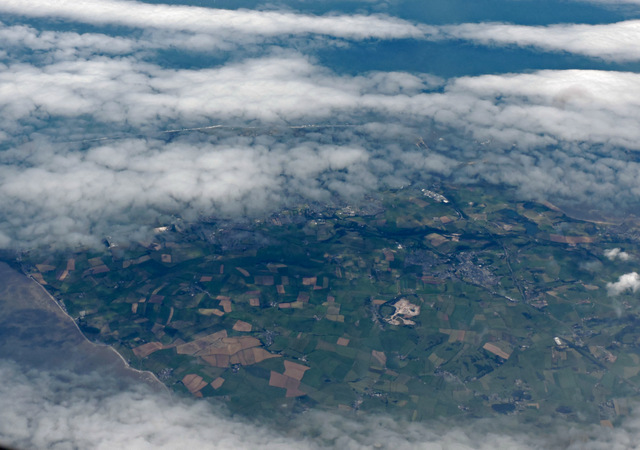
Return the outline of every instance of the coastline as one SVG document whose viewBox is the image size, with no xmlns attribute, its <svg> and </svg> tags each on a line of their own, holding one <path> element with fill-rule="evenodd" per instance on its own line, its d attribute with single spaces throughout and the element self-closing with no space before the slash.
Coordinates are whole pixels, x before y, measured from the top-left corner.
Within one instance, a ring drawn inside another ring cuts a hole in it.
<svg viewBox="0 0 640 450">
<path fill-rule="evenodd" d="M 159 380 L 153 372 L 137 369 L 131 366 L 127 360 L 114 348 L 106 344 L 95 343 L 88 339 L 81 330 L 75 320 L 67 313 L 53 296 L 48 292 L 44 286 L 39 283 L 31 275 L 19 274 L 27 278 L 42 290 L 50 300 L 64 316 L 66 320 L 72 323 L 79 334 L 85 342 L 97 348 L 109 349 L 113 354 L 117 355 L 124 365 L 124 369 L 134 372 L 142 378 L 147 378 L 144 382 L 154 383 L 162 387 L 165 391 L 169 393 L 171 392 L 167 386 Z"/>
</svg>

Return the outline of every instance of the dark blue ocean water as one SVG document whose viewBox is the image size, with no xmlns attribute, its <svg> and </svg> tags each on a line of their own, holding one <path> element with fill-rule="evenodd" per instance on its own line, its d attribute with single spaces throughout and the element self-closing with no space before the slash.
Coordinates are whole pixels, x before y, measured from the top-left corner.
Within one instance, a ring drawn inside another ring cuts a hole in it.
<svg viewBox="0 0 640 450">
<path fill-rule="evenodd" d="M 553 23 L 606 23 L 627 19 L 640 14 L 631 7 L 604 7 L 593 4 L 567 0 L 430 0 L 381 0 L 377 1 L 329 0 L 320 1 L 294 0 L 270 2 L 250 0 L 176 0 L 172 1 L 146 0 L 145 3 L 183 5 L 231 9 L 260 9 L 264 10 L 287 9 L 312 14 L 343 13 L 384 13 L 408 20 L 436 25 L 486 21 L 519 23 L 525 25 L 543 25 Z"/>
<path fill-rule="evenodd" d="M 546 69 L 587 69 L 629 71 L 640 72 L 640 62 L 618 63 L 561 52 L 549 52 L 526 47 L 477 45 L 468 41 L 446 40 L 436 42 L 411 39 L 352 41 L 343 46 L 322 45 L 304 46 L 304 39 L 297 39 L 293 45 L 316 58 L 318 62 L 339 73 L 356 74 L 371 71 L 402 71 L 431 74 L 446 78 L 474 75 L 525 72 Z M 640 18 L 640 7 L 631 5 L 616 6 L 566 0 L 410 0 L 348 1 L 330 0 L 322 1 L 294 0 L 271 2 L 248 0 L 181 0 L 169 1 L 147 0 L 147 3 L 196 6 L 214 8 L 239 9 L 281 10 L 314 15 L 335 14 L 385 14 L 417 23 L 432 25 L 487 22 L 500 22 L 536 26 L 567 23 L 602 24 Z M 231 60 L 255 55 L 255 50 L 251 53 L 190 52 L 182 49 L 164 49 L 147 56 L 149 62 L 172 68 L 201 68 L 218 66 Z M 114 26 L 100 27 L 60 20 L 26 19 L 0 15 L 0 20 L 6 24 L 20 23 L 29 24 L 40 29 L 103 33 L 116 36 L 139 36 L 140 30 Z M 269 51 L 272 45 L 266 44 L 260 52 Z M 279 41 L 277 47 L 286 47 L 288 43 Z"/>
</svg>

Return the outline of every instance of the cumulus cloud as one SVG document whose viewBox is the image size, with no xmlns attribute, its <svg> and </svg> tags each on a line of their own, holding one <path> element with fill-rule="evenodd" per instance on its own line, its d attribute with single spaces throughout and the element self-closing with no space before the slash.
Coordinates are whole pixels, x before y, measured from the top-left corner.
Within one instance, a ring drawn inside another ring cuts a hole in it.
<svg viewBox="0 0 640 450">
<path fill-rule="evenodd" d="M 130 58 L 101 58 L 58 62 L 42 67 L 19 65 L 9 66 L 0 76 L 3 87 L 0 97 L 5 104 L 3 108 L 7 120 L 19 121 L 49 116 L 65 118 L 88 116 L 101 123 L 124 123 L 137 128 L 153 128 L 169 122 L 185 125 L 208 124 L 217 119 L 228 120 L 288 121 L 339 119 L 341 113 L 369 109 L 379 112 L 399 112 L 406 107 L 417 106 L 410 94 L 416 94 L 429 85 L 430 78 L 401 73 L 377 73 L 358 77 L 339 76 L 313 63 L 310 58 L 294 53 L 288 53 L 252 58 L 220 67 L 196 70 L 171 70 Z"/>
<path fill-rule="evenodd" d="M 264 44 L 266 39 L 289 38 L 293 36 L 314 35 L 345 39 L 400 39 L 404 38 L 437 40 L 448 39 L 463 39 L 486 45 L 506 45 L 529 46 L 548 51 L 561 51 L 615 61 L 637 61 L 640 57 L 640 21 L 632 20 L 608 24 L 557 24 L 545 26 L 529 26 L 501 23 L 468 23 L 457 25 L 433 26 L 418 24 L 383 15 L 339 15 L 315 16 L 290 12 L 217 9 L 115 0 L 85 0 L 81 2 L 33 0 L 25 1 L 11 0 L 0 3 L 0 12 L 36 17 L 56 17 L 96 25 L 121 25 L 147 30 L 149 39 L 146 45 L 153 47 L 153 40 L 159 37 L 173 45 L 200 50 L 230 50 L 237 45 Z M 118 41 L 115 48 L 123 45 Z"/>
<path fill-rule="evenodd" d="M 278 449 L 318 449 L 327 448 L 350 449 L 384 448 L 407 449 L 535 449 L 554 448 L 577 449 L 618 449 L 633 448 L 639 436 L 638 418 L 634 415 L 614 431 L 603 428 L 597 430 L 565 424 L 560 420 L 534 434 L 514 418 L 498 418 L 482 420 L 449 422 L 434 419 L 425 423 L 407 423 L 384 416 L 351 417 L 328 412 L 312 411 L 297 416 L 287 423 L 287 429 L 264 420 L 260 424 L 230 417 L 220 408 L 203 401 L 195 401 L 152 392 L 142 386 L 134 386 L 125 390 L 116 388 L 113 381 L 99 373 L 82 374 L 28 369 L 7 361 L 0 361 L 0 407 L 0 443 L 18 448 L 60 449 L 77 448 L 173 449 L 178 448 L 217 449 L 255 448 Z"/>
<path fill-rule="evenodd" d="M 613 249 L 608 249 L 604 251 L 604 256 L 613 261 L 617 258 L 623 261 L 627 261 L 631 259 L 631 255 L 626 252 L 623 251 L 619 248 L 611 248 Z"/>
<path fill-rule="evenodd" d="M 153 29 L 146 29 L 133 36 L 112 36 L 102 33 L 44 30 L 25 25 L 7 25 L 0 22 L 0 37 L 3 43 L 3 50 L 0 59 L 9 62 L 16 57 L 37 64 L 47 64 L 78 59 L 86 59 L 100 55 L 111 57 L 121 55 L 134 55 L 139 58 L 152 57 L 151 53 L 160 50 L 173 49 L 210 54 L 214 53 L 221 54 L 243 47 L 245 51 L 259 51 L 267 42 L 264 37 L 252 35 L 237 35 L 233 41 L 226 36 L 204 33 L 196 33 L 184 31 L 169 32 Z M 317 44 L 318 38 L 314 41 L 308 38 L 307 47 Z M 325 40 L 323 46 L 338 42 Z"/>
<path fill-rule="evenodd" d="M 604 24 L 557 24 L 545 26 L 529 26 L 501 23 L 470 23 L 443 27 L 439 30 L 445 37 L 470 40 L 476 43 L 490 45 L 506 45 L 529 46 L 544 50 L 566 52 L 615 61 L 637 61 L 640 57 L 640 20 L 630 20 L 616 23 Z"/>
<path fill-rule="evenodd" d="M 381 16 L 309 16 L 286 12 L 234 11 L 114 1 L 34 2 L 1 2 L 0 10 L 17 14 L 46 14 L 94 24 L 122 24 L 141 28 L 141 32 L 125 35 L 48 31 L 26 26 L 0 26 L 0 35 L 7 43 L 0 75 L 0 148 L 0 246 L 29 246 L 56 242 L 62 245 L 99 242 L 103 235 L 136 235 L 171 214 L 193 219 L 201 216 L 263 214 L 300 199 L 326 200 L 337 197 L 354 201 L 376 188 L 402 186 L 440 176 L 459 182 L 486 182 L 513 186 L 522 198 L 587 204 L 612 210 L 632 208 L 640 193 L 640 165 L 628 151 L 640 150 L 640 74 L 589 70 L 546 70 L 523 74 L 486 75 L 444 80 L 425 74 L 379 71 L 354 75 L 338 74 L 298 51 L 276 47 L 259 54 L 240 53 L 226 63 L 195 69 L 167 67 L 157 62 L 155 53 L 203 33 L 220 42 L 245 43 L 247 34 L 258 38 L 310 33 L 353 39 L 413 36 L 426 31 L 411 24 Z M 444 137 L 428 139 L 427 146 L 415 147 L 416 140 L 427 135 Z"/>
<path fill-rule="evenodd" d="M 637 272 L 632 272 L 620 276 L 617 282 L 613 282 L 607 283 L 607 288 L 609 295 L 615 296 L 623 293 L 627 291 L 636 292 L 640 289 L 640 276 Z"/>
<path fill-rule="evenodd" d="M 165 448 L 200 448 L 204 449 L 261 448 L 277 449 L 298 444 L 303 448 L 310 448 L 301 440 L 289 439 L 264 427 L 253 426 L 227 417 L 204 402 L 196 403 L 153 393 L 141 386 L 127 391 L 114 390 L 109 380 L 96 374 L 80 375 L 67 372 L 50 373 L 31 370 L 23 371 L 20 367 L 5 362 L 0 367 L 2 380 L 15 380 L 1 385 L 3 409 L 0 413 L 0 441 L 5 445 L 20 448 L 58 449 L 77 448 L 91 448 L 100 449 L 117 448 L 140 449 Z M 23 379 L 23 384 L 16 380 Z"/>
<path fill-rule="evenodd" d="M 315 34 L 351 39 L 388 38 L 415 38 L 424 35 L 424 28 L 401 19 L 380 15 L 339 15 L 317 16 L 287 12 L 246 10 L 230 10 L 113 0 L 60 0 L 53 2 L 42 0 L 7 0 L 0 3 L 0 12 L 16 14 L 25 16 L 47 18 L 54 17 L 97 25 L 117 25 L 141 28 L 153 28 L 174 31 L 187 31 L 191 33 L 206 33 L 238 39 L 237 34 L 265 36 Z"/>
<path fill-rule="evenodd" d="M 314 35 L 345 39 L 393 39 L 404 38 L 437 40 L 448 39 L 463 39 L 486 45 L 506 45 L 529 46 L 548 51 L 561 51 L 614 61 L 637 61 L 640 57 L 640 21 L 632 20 L 608 24 L 558 24 L 543 26 L 529 26 L 501 23 L 468 23 L 457 25 L 433 26 L 418 24 L 383 15 L 339 15 L 315 16 L 290 12 L 217 9 L 115 0 L 85 0 L 81 2 L 33 0 L 25 1 L 11 0 L 0 3 L 0 12 L 36 17 L 56 17 L 96 25 L 121 25 L 147 30 L 154 30 L 150 35 L 157 38 L 157 32 L 165 32 L 162 38 L 178 46 L 200 50 L 231 49 L 237 44 L 264 44 L 268 38 Z"/>
<path fill-rule="evenodd" d="M 518 111 L 511 108 L 521 106 L 534 115 L 532 120 L 526 122 L 527 126 L 540 123 L 539 128 L 527 127 L 530 131 L 554 135 L 563 140 L 578 140 L 586 138 L 590 141 L 608 142 L 613 133 L 605 137 L 604 130 L 597 126 L 593 129 L 584 126 L 597 125 L 597 121 L 606 116 L 624 119 L 631 108 L 635 113 L 640 104 L 634 100 L 629 102 L 623 101 L 628 92 L 635 94 L 640 88 L 638 74 L 632 73 L 585 70 L 567 70 L 561 71 L 543 70 L 531 74 L 491 75 L 476 77 L 468 77 L 456 80 L 452 90 L 469 92 L 480 98 L 495 99 L 497 111 L 517 115 Z M 543 121 L 544 112 L 555 116 Z M 551 125 L 551 120 L 560 120 L 560 124 L 555 127 Z M 628 146 L 626 141 L 620 140 L 619 145 Z M 519 98 L 521 105 L 514 105 Z M 565 131 L 561 130 L 564 126 L 568 127 Z"/>
<path fill-rule="evenodd" d="M 19 126 L 16 122 L 52 117 L 69 118 L 88 116 L 99 122 L 125 124 L 139 128 L 150 128 L 177 121 L 185 125 L 206 124 L 222 119 L 294 122 L 303 123 L 308 120 L 353 120 L 355 114 L 367 112 L 421 119 L 431 119 L 448 126 L 465 127 L 479 140 L 491 139 L 499 143 L 524 147 L 556 145 L 561 141 L 603 144 L 639 149 L 640 133 L 635 125 L 640 112 L 640 74 L 589 70 L 541 71 L 529 74 L 489 75 L 454 79 L 446 85 L 443 92 L 433 92 L 433 77 L 381 72 L 360 76 L 340 76 L 314 63 L 310 58 L 294 53 L 285 53 L 253 58 L 220 67 L 196 70 L 173 70 L 127 58 L 102 58 L 58 62 L 42 67 L 20 64 L 8 65 L 0 76 L 4 89 L 0 92 L 6 128 Z"/>
<path fill-rule="evenodd" d="M 21 25 L 10 26 L 0 23 L 0 36 L 5 51 L 16 48 L 23 52 L 27 49 L 31 52 L 47 52 L 45 57 L 48 62 L 64 59 L 90 56 L 100 53 L 114 55 L 131 53 L 135 48 L 140 47 L 136 40 L 119 37 L 114 37 L 103 34 L 93 33 L 84 33 L 52 31 L 41 31 L 29 26 Z"/>
<path fill-rule="evenodd" d="M 443 94 L 429 91 L 439 83 L 432 77 L 393 72 L 351 77 L 337 75 L 313 63 L 311 59 L 294 52 L 244 60 L 221 67 L 197 70 L 170 70 L 129 58 L 97 58 L 58 62 L 42 67 L 20 64 L 8 65 L 0 78 L 4 88 L 1 94 L 6 120 L 21 121 L 35 114 L 68 117 L 90 114 L 98 121 L 125 123 L 139 127 L 145 124 L 158 125 L 158 120 L 203 124 L 215 118 L 229 118 L 267 121 L 281 118 L 285 120 L 325 120 L 343 112 L 372 111 L 379 113 L 433 118 L 443 124 L 455 126 L 463 123 L 481 139 L 493 139 L 525 146 L 555 144 L 559 141 L 584 141 L 638 149 L 638 130 L 633 125 L 640 109 L 640 74 L 583 70 L 541 71 L 530 74 L 495 75 L 459 78 L 448 83 Z"/>
<path fill-rule="evenodd" d="M 317 64 L 313 59 L 295 52 L 280 52 L 205 69 L 170 69 L 129 57 L 73 57 L 45 64 L 11 63 L 0 73 L 4 150 L 0 156 L 0 203 L 3 219 L 0 229 L 3 243 L 23 245 L 53 241 L 61 244 L 94 242 L 124 223 L 134 230 L 143 229 L 162 214 L 178 214 L 190 219 L 199 215 L 264 213 L 282 206 L 285 199 L 301 197 L 326 200 L 334 196 L 356 197 L 378 187 L 403 185 L 434 174 L 465 182 L 482 181 L 515 186 L 522 196 L 533 199 L 561 199 L 625 205 L 640 194 L 640 166 L 622 149 L 639 149 L 640 129 L 634 126 L 640 113 L 640 74 L 575 70 L 456 78 L 445 83 L 431 76 L 396 72 L 376 72 L 355 76 L 339 75 Z M 225 125 L 257 125 L 253 137 L 223 136 L 213 129 L 197 134 L 161 132 L 171 129 Z M 452 131 L 445 142 L 431 141 L 428 148 L 416 148 L 414 141 L 434 125 Z M 347 125 L 315 132 L 313 128 L 290 128 L 310 124 Z M 274 136 L 269 127 L 288 131 Z"/>
<path fill-rule="evenodd" d="M 36 242 L 50 235 L 61 236 L 66 245 L 75 241 L 87 244 L 99 242 L 101 233 L 117 234 L 117 225 L 128 225 L 131 232 L 137 225 L 152 224 L 159 217 L 180 213 L 185 219 L 196 220 L 200 214 L 237 217 L 262 212 L 270 212 L 283 205 L 287 197 L 297 195 L 297 199 L 329 200 L 332 195 L 350 196 L 356 186 L 365 192 L 376 188 L 376 182 L 362 166 L 369 158 L 363 148 L 329 145 L 307 142 L 281 144 L 272 138 L 264 136 L 258 138 L 232 139 L 216 144 L 178 139 L 171 143 L 138 139 L 117 141 L 113 144 L 96 146 L 87 151 L 69 151 L 67 146 L 47 149 L 46 145 L 37 145 L 37 149 L 19 148 L 23 153 L 33 151 L 28 165 L 0 165 L 0 171 L 4 180 L 0 189 L 6 196 L 2 205 L 16 213 L 7 215 L 1 230 L 24 242 Z M 323 183 L 323 178 L 332 173 L 330 182 Z"/>
</svg>

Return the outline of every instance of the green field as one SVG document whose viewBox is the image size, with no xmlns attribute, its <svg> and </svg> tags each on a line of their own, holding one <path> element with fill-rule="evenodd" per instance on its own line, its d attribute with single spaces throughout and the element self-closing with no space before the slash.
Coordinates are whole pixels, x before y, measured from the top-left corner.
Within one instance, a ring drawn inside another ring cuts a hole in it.
<svg viewBox="0 0 640 450">
<path fill-rule="evenodd" d="M 614 398 L 638 396 L 640 377 L 640 332 L 637 300 L 630 294 L 608 297 L 606 284 L 633 270 L 633 261 L 608 261 L 603 250 L 617 246 L 638 255 L 638 243 L 632 238 L 635 225 L 615 226 L 578 221 L 544 205 L 511 201 L 503 192 L 450 186 L 440 189 L 450 202 L 439 202 L 415 188 L 386 192 L 371 201 L 375 215 L 355 207 L 322 207 L 305 205 L 248 223 L 185 224 L 159 232 L 150 241 L 63 254 L 35 251 L 23 256 L 20 264 L 60 300 L 88 337 L 114 346 L 134 367 L 153 371 L 169 386 L 188 395 L 219 398 L 233 411 L 244 414 L 290 413 L 312 407 L 391 412 L 416 421 L 437 416 L 507 414 L 568 416 L 583 422 L 616 421 L 625 409 L 611 407 Z M 421 310 L 414 316 L 399 316 L 413 323 L 394 325 L 388 322 L 402 298 Z"/>
</svg>

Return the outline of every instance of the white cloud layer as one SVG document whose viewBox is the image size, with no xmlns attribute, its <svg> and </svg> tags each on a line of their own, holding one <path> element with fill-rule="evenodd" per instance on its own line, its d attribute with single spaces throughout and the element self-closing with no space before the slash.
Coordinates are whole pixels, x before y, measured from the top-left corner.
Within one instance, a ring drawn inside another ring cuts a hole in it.
<svg viewBox="0 0 640 450">
<path fill-rule="evenodd" d="M 628 291 L 635 293 L 640 289 L 640 275 L 636 272 L 632 272 L 620 276 L 617 282 L 613 282 L 607 283 L 607 288 L 609 295 L 616 296 Z"/>
<path fill-rule="evenodd" d="M 315 16 L 288 12 L 245 10 L 231 10 L 114 0 L 58 0 L 54 2 L 46 0 L 3 0 L 0 4 L 0 12 L 15 14 L 31 17 L 48 18 L 54 17 L 97 25 L 120 25 L 139 28 L 153 28 L 174 31 L 187 31 L 191 33 L 205 33 L 237 39 L 237 34 L 265 36 L 313 34 L 352 39 L 380 38 L 384 39 L 421 37 L 425 32 L 422 27 L 400 19 L 379 15 L 343 15 Z"/>
<path fill-rule="evenodd" d="M 469 40 L 479 44 L 492 45 L 514 45 L 524 47 L 529 46 L 548 51 L 572 53 L 614 61 L 635 61 L 640 60 L 640 20 L 630 20 L 616 23 L 602 24 L 558 24 L 546 26 L 529 26 L 501 23 L 471 23 L 442 27 L 441 32 L 445 37 Z"/>
<path fill-rule="evenodd" d="M 623 251 L 619 248 L 611 248 L 613 249 L 608 249 L 604 251 L 604 256 L 611 260 L 619 259 L 623 261 L 627 261 L 631 259 L 631 255 L 626 252 Z"/>
<path fill-rule="evenodd" d="M 255 45 L 268 43 L 270 39 L 289 39 L 293 36 L 313 35 L 352 40 L 375 39 L 464 39 L 483 45 L 512 45 L 535 48 L 546 51 L 573 53 L 606 60 L 622 62 L 640 60 L 640 20 L 632 20 L 607 24 L 557 24 L 545 26 L 530 26 L 502 23 L 466 23 L 458 25 L 432 26 L 414 23 L 383 15 L 336 15 L 316 16 L 290 12 L 218 9 L 116 0 L 59 0 L 55 2 L 44 0 L 6 0 L 0 3 L 0 12 L 39 18 L 55 17 L 95 25 L 119 25 L 145 30 L 155 38 L 160 37 L 174 45 L 203 51 L 230 50 L 239 45 Z M 154 48 L 151 40 L 146 44 Z"/>
<path fill-rule="evenodd" d="M 635 73 L 585 70 L 566 70 L 562 71 L 544 70 L 528 74 L 490 75 L 475 77 L 466 77 L 455 80 L 447 87 L 444 98 L 450 106 L 441 105 L 467 124 L 480 139 L 494 139 L 523 147 L 530 145 L 557 145 L 560 141 L 573 142 L 588 142 L 592 144 L 609 144 L 639 150 L 634 128 L 640 113 L 640 75 Z"/>
<path fill-rule="evenodd" d="M 382 186 L 406 184 L 420 176 L 441 175 L 460 181 L 484 181 L 515 186 L 525 198 L 600 202 L 617 207 L 633 201 L 640 193 L 640 166 L 622 148 L 640 150 L 640 74 L 575 70 L 457 78 L 444 84 L 434 77 L 395 72 L 378 72 L 355 76 L 337 75 L 299 53 L 280 52 L 205 69 L 168 69 L 127 56 L 78 56 L 73 47 L 88 42 L 65 34 L 70 49 L 48 63 L 9 62 L 0 74 L 0 110 L 4 119 L 0 131 L 6 150 L 0 154 L 0 246 L 55 242 L 64 245 L 75 242 L 95 242 L 122 224 L 128 224 L 131 232 L 147 227 L 159 214 L 177 214 L 192 218 L 200 214 L 244 214 L 278 208 L 293 193 L 306 198 L 325 200 L 334 195 L 351 198 Z M 248 123 L 268 126 L 253 137 L 216 137 L 179 135 L 167 144 L 159 131 L 189 127 Z M 454 146 L 418 149 L 412 144 L 432 123 L 470 136 Z M 328 123 L 359 125 L 301 136 L 291 132 L 288 124 Z M 269 136 L 269 125 L 288 130 L 282 138 Z M 63 142 L 117 136 L 127 138 L 88 142 Z M 36 36 L 33 46 L 51 37 Z"/>
<path fill-rule="evenodd" d="M 444 450 L 497 450 L 562 448 L 569 450 L 619 450 L 632 448 L 640 436 L 638 419 L 634 414 L 614 431 L 606 428 L 590 429 L 566 425 L 558 421 L 552 426 L 547 425 L 536 434 L 512 418 L 498 418 L 454 423 L 441 421 L 407 424 L 380 415 L 356 418 L 318 411 L 305 413 L 291 420 L 285 431 L 264 423 L 258 425 L 232 418 L 204 401 L 192 401 L 151 392 L 141 388 L 122 391 L 115 388 L 111 380 L 97 374 L 49 373 L 26 369 L 5 361 L 0 362 L 0 443 L 18 448 L 59 449 L 83 448 L 102 449 L 172 449 L 181 448 L 214 449 L 311 449 L 334 448 L 342 450 L 354 450 L 375 448 Z"/>
<path fill-rule="evenodd" d="M 381 72 L 353 77 L 336 75 L 298 54 L 287 52 L 232 63 L 221 67 L 196 70 L 172 70 L 127 57 L 62 58 L 44 66 L 9 62 L 0 75 L 2 110 L 5 119 L 4 132 L 20 131 L 18 122 L 26 120 L 42 120 L 47 117 L 69 118 L 87 115 L 102 123 L 121 123 L 140 128 L 154 128 L 170 122 L 182 125 L 209 125 L 216 120 L 298 121 L 302 120 L 353 119 L 353 114 L 365 111 L 421 118 L 433 118 L 444 125 L 458 127 L 462 124 L 480 139 L 492 139 L 519 146 L 556 144 L 560 141 L 587 142 L 639 149 L 640 134 L 636 119 L 640 114 L 640 74 L 584 70 L 542 71 L 529 74 L 493 75 L 460 78 L 449 82 L 443 94 L 429 92 L 438 83 L 433 77 Z M 84 36 L 65 35 L 64 40 L 71 43 L 66 53 L 74 54 L 74 42 L 87 46 Z M 101 47 L 118 48 L 107 39 Z M 49 40 L 43 37 L 33 41 L 35 46 Z M 126 42 L 117 41 L 124 50 L 132 46 Z"/>
<path fill-rule="evenodd" d="M 96 375 L 79 376 L 71 373 L 51 374 L 34 371 L 20 372 L 17 366 L 5 363 L 0 368 L 0 374 L 4 382 L 0 388 L 2 395 L 0 417 L 0 443 L 18 448 L 59 449 L 83 448 L 104 449 L 174 449 L 178 448 L 221 449 L 255 448 L 280 449 L 299 444 L 303 448 L 309 448 L 308 444 L 281 436 L 266 428 L 261 428 L 227 418 L 221 413 L 217 413 L 204 402 L 195 403 L 152 393 L 143 389 L 122 392 L 114 391 L 107 381 Z"/>
<path fill-rule="evenodd" d="M 135 232 L 136 226 L 151 225 L 158 216 L 180 213 L 185 219 L 196 220 L 199 214 L 236 217 L 270 211 L 282 205 L 288 195 L 297 193 L 298 199 L 328 200 L 331 194 L 349 197 L 356 188 L 363 192 L 376 188 L 376 182 L 362 166 L 369 158 L 363 149 L 303 142 L 293 146 L 278 143 L 273 138 L 263 137 L 259 139 L 234 139 L 218 145 L 180 140 L 168 144 L 162 141 L 134 140 L 115 141 L 115 145 L 99 145 L 87 151 L 67 151 L 36 144 L 29 166 L 0 166 L 3 179 L 0 190 L 6 197 L 1 203 L 13 212 L 2 227 L 6 234 L 25 242 L 56 236 L 67 243 L 79 242 L 90 244 L 99 242 L 102 233 L 125 239 L 116 234 L 118 225 L 129 225 L 128 232 Z M 323 177 L 332 173 L 330 179 L 323 184 Z M 31 149 L 22 148 L 23 154 Z"/>
<path fill-rule="evenodd" d="M 522 198 L 591 204 L 609 210 L 631 208 L 640 196 L 640 165 L 633 156 L 640 147 L 640 74 L 609 71 L 571 70 L 465 77 L 444 81 L 430 75 L 383 71 L 341 76 L 299 52 L 277 47 L 252 57 L 240 52 L 226 64 L 198 69 L 170 68 L 154 62 L 154 50 L 171 49 L 177 42 L 191 49 L 248 43 L 270 36 L 311 33 L 356 39 L 419 36 L 426 31 L 407 22 L 380 16 L 309 16 L 286 12 L 234 11 L 114 1 L 1 1 L 0 12 L 59 17 L 91 23 L 127 24 L 143 30 L 126 36 L 40 30 L 26 26 L 0 26 L 5 51 L 0 56 L 0 146 L 0 247 L 99 242 L 103 235 L 138 235 L 166 214 L 186 217 L 265 213 L 299 199 L 326 200 L 335 196 L 353 200 L 379 187 L 405 185 L 439 175 L 460 182 L 487 182 L 515 187 Z M 198 133 L 166 133 L 162 131 L 219 125 L 262 126 L 248 133 L 214 130 Z M 415 141 L 435 129 L 447 140 L 427 139 L 429 148 L 415 147 Z M 349 125 L 342 128 L 294 130 L 290 125 L 327 124 Z M 210 33 L 211 41 L 199 41 L 198 33 Z M 472 33 L 479 33 L 486 24 L 479 24 Z M 519 27 L 509 39 L 523 31 Z"/>
<path fill-rule="evenodd" d="M 420 109 L 419 98 L 412 96 L 427 86 L 424 78 L 402 73 L 377 73 L 361 77 L 338 76 L 312 63 L 309 59 L 298 54 L 287 53 L 242 61 L 215 68 L 195 70 L 171 70 L 130 58 L 110 58 L 97 57 L 90 60 L 64 61 L 41 67 L 20 64 L 7 67 L 0 77 L 2 88 L 0 95 L 7 120 L 19 121 L 37 116 L 68 118 L 89 115 L 101 123 L 124 123 L 137 128 L 150 128 L 169 123 L 192 124 L 210 124 L 211 120 L 222 119 L 273 121 L 323 120 L 357 110 L 369 109 L 379 113 L 399 113 L 404 108 Z"/>
</svg>

